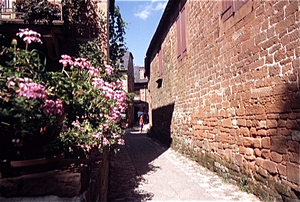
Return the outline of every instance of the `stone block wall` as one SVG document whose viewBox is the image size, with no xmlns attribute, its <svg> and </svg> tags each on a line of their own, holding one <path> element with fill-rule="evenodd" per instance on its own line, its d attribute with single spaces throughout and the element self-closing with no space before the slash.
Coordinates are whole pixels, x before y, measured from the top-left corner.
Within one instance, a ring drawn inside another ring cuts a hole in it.
<svg viewBox="0 0 300 202">
<path fill-rule="evenodd" d="M 159 60 L 158 53 L 150 65 L 150 77 L 149 88 L 151 99 L 150 105 L 152 120 L 159 120 L 161 115 L 155 112 L 173 105 L 171 123 L 155 122 L 152 126 L 153 130 L 163 131 L 162 127 L 170 127 L 173 148 L 190 155 L 202 164 L 224 176 L 234 179 L 237 183 L 242 184 L 261 198 L 265 200 L 295 200 L 300 198 L 300 61 L 300 26 L 299 1 L 295 0 L 287 1 L 254 1 L 250 0 L 225 22 L 221 20 L 222 1 L 196 1 L 188 0 L 185 6 L 186 14 L 187 54 L 180 62 L 177 57 L 176 21 L 171 27 L 163 40 L 161 47 L 163 55 L 163 76 L 159 77 Z M 156 82 L 162 78 L 161 86 Z"/>
</svg>

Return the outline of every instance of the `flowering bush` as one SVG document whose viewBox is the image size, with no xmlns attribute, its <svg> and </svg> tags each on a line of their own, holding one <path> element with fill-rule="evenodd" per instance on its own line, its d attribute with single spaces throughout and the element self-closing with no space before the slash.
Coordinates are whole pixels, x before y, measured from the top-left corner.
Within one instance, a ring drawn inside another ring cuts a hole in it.
<svg viewBox="0 0 300 202">
<path fill-rule="evenodd" d="M 41 43 L 40 34 L 28 29 L 21 29 L 17 36 L 21 37 L 26 44 L 25 50 L 17 49 L 16 39 L 12 41 L 14 48 L 5 48 L 1 53 L 1 57 L 5 58 L 6 62 L 0 65 L 0 116 L 1 144 L 5 138 L 17 148 L 22 146 L 26 135 L 45 131 L 48 127 L 62 128 L 61 139 L 66 145 L 71 144 L 87 144 L 93 146 L 97 146 L 100 150 L 105 146 L 112 146 L 116 144 L 124 144 L 122 137 L 122 130 L 119 123 L 121 119 L 121 114 L 125 112 L 127 98 L 126 94 L 122 89 L 122 82 L 117 79 L 112 79 L 115 70 L 110 66 L 102 63 L 91 63 L 87 58 L 81 57 L 73 58 L 68 55 L 62 55 L 60 62 L 62 65 L 61 71 L 51 72 L 45 71 L 46 58 L 44 54 L 36 50 L 29 51 L 27 46 L 33 42 Z"/>
</svg>

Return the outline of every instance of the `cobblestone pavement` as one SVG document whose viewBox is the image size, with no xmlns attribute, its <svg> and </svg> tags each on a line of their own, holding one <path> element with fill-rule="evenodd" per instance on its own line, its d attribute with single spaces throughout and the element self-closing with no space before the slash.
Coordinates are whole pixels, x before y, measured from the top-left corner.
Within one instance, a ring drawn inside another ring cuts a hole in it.
<svg viewBox="0 0 300 202">
<path fill-rule="evenodd" d="M 214 173 L 169 148 L 165 148 L 160 146 L 147 137 L 145 133 L 139 133 L 137 128 L 133 128 L 128 130 L 125 136 L 125 141 L 126 145 L 121 147 L 120 151 L 116 156 L 112 158 L 111 175 L 109 193 L 109 201 L 147 201 L 151 200 L 156 201 L 259 201 L 259 199 L 253 195 L 240 191 L 237 186 L 223 182 L 221 178 Z"/>
</svg>

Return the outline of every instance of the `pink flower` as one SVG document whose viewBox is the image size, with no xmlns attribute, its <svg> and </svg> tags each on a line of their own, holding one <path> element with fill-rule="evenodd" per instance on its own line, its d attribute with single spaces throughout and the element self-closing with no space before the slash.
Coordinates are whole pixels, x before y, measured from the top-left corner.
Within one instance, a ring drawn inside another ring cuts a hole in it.
<svg viewBox="0 0 300 202">
<path fill-rule="evenodd" d="M 10 88 L 14 87 L 16 83 L 14 82 L 14 78 L 12 77 L 10 77 L 6 80 L 8 80 L 8 85 L 7 83 L 8 88 Z"/>
<path fill-rule="evenodd" d="M 18 85 L 19 89 L 17 90 L 16 91 L 20 97 L 24 96 L 25 97 L 28 99 L 35 99 L 39 98 L 42 99 L 47 98 L 48 95 L 44 86 L 41 84 L 34 83 L 31 79 L 27 78 L 17 78 L 16 81 L 19 82 Z M 8 84 L 9 89 L 14 83 L 15 82 L 11 81 Z"/>
<path fill-rule="evenodd" d="M 43 44 L 42 43 L 41 39 L 41 35 L 38 33 L 34 31 L 30 30 L 27 28 L 25 29 L 18 29 L 21 31 L 15 35 L 20 36 L 18 37 L 23 38 L 23 41 L 28 44 L 31 44 L 31 42 L 35 42 Z M 23 37 L 24 35 L 24 39 Z"/>
<path fill-rule="evenodd" d="M 103 126 L 104 130 L 105 130 L 109 129 L 109 125 L 107 124 L 103 124 Z"/>
<path fill-rule="evenodd" d="M 117 133 L 113 133 L 113 135 L 112 135 L 114 139 L 116 139 L 120 137 L 121 137 L 121 135 Z"/>
<path fill-rule="evenodd" d="M 79 122 L 77 119 L 75 123 L 75 121 L 72 122 L 72 125 L 80 130 L 84 130 L 83 129 L 82 125 L 81 127 Z"/>
<path fill-rule="evenodd" d="M 69 55 L 61 55 L 61 57 L 62 59 L 58 61 L 63 64 L 64 68 L 65 67 L 69 65 L 72 66 L 74 63 L 72 59 Z"/>
<path fill-rule="evenodd" d="M 101 139 L 103 136 L 104 135 L 100 132 L 98 132 L 92 136 L 96 137 L 97 139 Z"/>
<path fill-rule="evenodd" d="M 48 114 L 61 115 L 62 115 L 64 110 L 63 109 L 63 105 L 62 101 L 58 100 L 57 101 L 51 100 L 46 100 L 44 105 L 43 108 L 44 113 Z"/>
<path fill-rule="evenodd" d="M 125 143 L 124 139 L 118 139 L 118 144 L 121 145 L 125 145 Z"/>
<path fill-rule="evenodd" d="M 74 66 L 77 66 L 81 68 L 79 69 L 89 69 L 90 65 L 90 64 L 89 60 L 88 62 L 86 58 L 76 58 L 74 64 Z"/>
<path fill-rule="evenodd" d="M 103 87 L 105 83 L 103 79 L 101 78 L 93 78 L 92 81 L 93 79 L 92 84 L 92 86 L 95 88 L 103 89 L 101 88 Z"/>
<path fill-rule="evenodd" d="M 15 145 L 13 146 L 20 147 L 22 146 L 22 141 L 21 143 L 20 139 L 12 139 L 12 143 Z"/>
<path fill-rule="evenodd" d="M 104 66 L 107 68 L 105 70 L 108 75 L 112 75 L 114 73 L 113 68 L 109 65 Z"/>
<path fill-rule="evenodd" d="M 89 73 L 91 77 L 99 77 L 99 70 L 97 68 L 93 67 L 89 67 L 89 69 L 88 73 Z"/>
<path fill-rule="evenodd" d="M 123 81 L 119 80 L 116 81 L 111 84 L 115 87 L 113 88 L 117 88 L 122 89 L 123 87 Z"/>
<path fill-rule="evenodd" d="M 67 131 L 68 129 L 67 125 L 63 124 L 62 127 L 62 131 Z"/>
<path fill-rule="evenodd" d="M 109 140 L 105 137 L 103 137 L 103 144 L 104 146 L 109 145 Z"/>
</svg>

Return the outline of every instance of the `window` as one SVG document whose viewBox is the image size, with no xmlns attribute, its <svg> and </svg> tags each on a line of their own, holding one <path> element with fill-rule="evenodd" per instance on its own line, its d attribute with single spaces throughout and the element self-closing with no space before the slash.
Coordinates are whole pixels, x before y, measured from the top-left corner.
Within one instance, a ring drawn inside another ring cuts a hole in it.
<svg viewBox="0 0 300 202">
<path fill-rule="evenodd" d="M 159 77 L 162 78 L 163 72 L 163 58 L 162 53 L 163 55 L 162 50 L 161 48 L 159 51 Z"/>
<path fill-rule="evenodd" d="M 179 15 L 177 19 L 177 40 L 178 58 L 179 60 L 183 60 L 182 59 L 186 54 L 187 49 L 186 46 L 186 31 L 185 14 L 185 7 L 184 7 L 179 11 Z"/>
<path fill-rule="evenodd" d="M 221 17 L 223 22 L 225 22 L 229 17 L 233 16 L 235 12 L 239 10 L 248 0 L 223 0 L 222 3 L 222 10 Z"/>
</svg>

